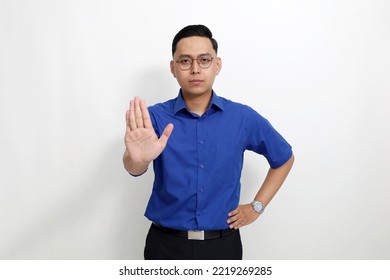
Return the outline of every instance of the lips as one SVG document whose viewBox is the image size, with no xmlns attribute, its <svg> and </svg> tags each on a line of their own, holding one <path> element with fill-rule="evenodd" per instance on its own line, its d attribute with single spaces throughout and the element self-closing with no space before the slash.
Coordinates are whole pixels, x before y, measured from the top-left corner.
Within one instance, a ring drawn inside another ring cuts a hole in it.
<svg viewBox="0 0 390 280">
<path fill-rule="evenodd" d="M 203 81 L 204 80 L 195 79 L 188 81 L 191 83 L 189 84 L 196 85 L 200 85 Z"/>
</svg>

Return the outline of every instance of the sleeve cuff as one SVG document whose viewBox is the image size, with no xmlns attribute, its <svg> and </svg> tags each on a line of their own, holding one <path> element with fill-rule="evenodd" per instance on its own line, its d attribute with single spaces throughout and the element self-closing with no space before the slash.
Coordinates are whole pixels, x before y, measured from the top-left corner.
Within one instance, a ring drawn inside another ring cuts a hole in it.
<svg viewBox="0 0 390 280">
<path fill-rule="evenodd" d="M 136 175 L 129 172 L 128 173 L 133 177 L 138 177 L 142 175 L 147 172 L 148 168 L 143 172 L 141 173 Z"/>
</svg>

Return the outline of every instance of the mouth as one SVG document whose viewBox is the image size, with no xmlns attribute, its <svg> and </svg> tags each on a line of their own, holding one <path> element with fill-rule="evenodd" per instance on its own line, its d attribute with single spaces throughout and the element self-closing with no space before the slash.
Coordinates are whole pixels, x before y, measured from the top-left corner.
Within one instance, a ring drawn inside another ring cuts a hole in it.
<svg viewBox="0 0 390 280">
<path fill-rule="evenodd" d="M 204 82 L 202 81 L 204 80 L 194 79 L 189 81 L 191 83 L 189 84 L 195 85 L 199 85 Z"/>
</svg>

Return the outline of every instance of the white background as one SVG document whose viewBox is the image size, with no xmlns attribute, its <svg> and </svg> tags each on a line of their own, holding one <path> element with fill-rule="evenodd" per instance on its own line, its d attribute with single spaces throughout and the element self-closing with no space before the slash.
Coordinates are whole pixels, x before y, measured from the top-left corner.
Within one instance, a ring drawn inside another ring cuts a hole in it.
<svg viewBox="0 0 390 280">
<path fill-rule="evenodd" d="M 252 106 L 270 121 L 293 146 L 296 162 L 285 184 L 264 213 L 255 223 L 242 229 L 245 259 L 390 259 L 390 155 L 389 151 L 390 133 L 390 2 L 386 0 L 202 1 L 63 0 L 59 1 L 0 0 L 0 259 L 142 259 L 145 236 L 150 223 L 143 215 L 150 194 L 153 177 L 152 168 L 141 178 L 132 178 L 124 171 L 121 160 L 124 149 L 125 112 L 132 97 L 140 94 L 150 105 L 176 96 L 179 88 L 169 71 L 171 42 L 175 34 L 185 25 L 201 23 L 209 26 L 220 45 L 219 54 L 223 61 L 223 68 L 214 86 L 218 95 Z M 267 171 L 267 164 L 263 157 L 246 152 L 242 181 L 242 203 L 251 201 Z"/>
</svg>

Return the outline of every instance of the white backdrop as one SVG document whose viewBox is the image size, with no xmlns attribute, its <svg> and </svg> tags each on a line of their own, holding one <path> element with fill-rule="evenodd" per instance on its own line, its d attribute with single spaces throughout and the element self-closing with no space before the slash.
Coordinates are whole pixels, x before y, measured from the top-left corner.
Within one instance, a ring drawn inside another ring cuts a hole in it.
<svg viewBox="0 0 390 280">
<path fill-rule="evenodd" d="M 140 178 L 131 178 L 122 167 L 123 139 L 125 127 L 125 114 L 130 98 L 141 95 L 150 105 L 177 96 L 178 86 L 169 71 L 171 40 L 178 30 L 187 25 L 201 23 L 209 26 L 220 45 L 219 55 L 224 64 L 214 88 L 219 95 L 250 105 L 271 121 L 292 145 L 296 156 L 296 162 L 285 184 L 259 220 L 242 229 L 245 259 L 390 259 L 390 148 L 390 51 L 390 2 L 386 0 L 204 1 L 57 0 L 0 0 L 0 259 L 142 259 L 145 236 L 150 223 L 143 215 L 150 192 L 153 176 L 152 170 Z M 267 170 L 266 160 L 252 153 L 247 153 L 242 178 L 242 202 L 250 203 Z"/>
</svg>

